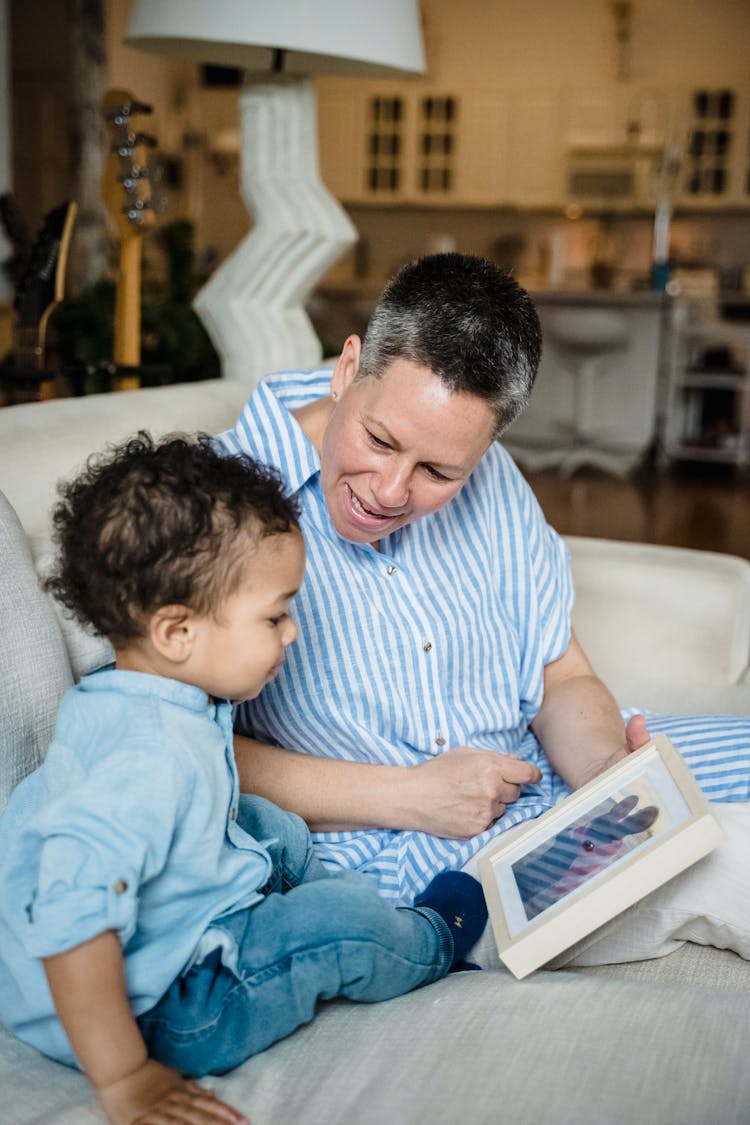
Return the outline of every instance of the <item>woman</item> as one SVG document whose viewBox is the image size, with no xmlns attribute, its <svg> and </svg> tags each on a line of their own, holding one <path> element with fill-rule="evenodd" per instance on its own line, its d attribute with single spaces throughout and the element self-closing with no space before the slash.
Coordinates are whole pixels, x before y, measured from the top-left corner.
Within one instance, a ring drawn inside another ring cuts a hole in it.
<svg viewBox="0 0 750 1125">
<path fill-rule="evenodd" d="M 610 692 L 597 677 L 569 626 L 573 592 L 565 545 L 548 525 L 522 477 L 496 439 L 527 403 L 540 357 L 540 327 L 531 299 L 513 280 L 486 261 L 454 253 L 424 258 L 400 271 L 378 302 L 363 343 L 350 336 L 333 370 L 271 377 L 257 389 L 236 426 L 218 439 L 229 452 L 242 449 L 279 467 L 302 506 L 309 570 L 295 607 L 305 639 L 261 700 L 238 708 L 235 727 L 239 773 L 254 790 L 303 815 L 316 832 L 317 851 L 328 866 L 359 867 L 378 881 L 382 893 L 410 902 L 441 866 L 460 867 L 499 832 L 539 814 L 650 737 L 643 715 L 622 716 Z M 723 718 L 715 738 L 694 739 L 692 721 L 648 717 L 652 734 L 667 728 L 713 801 L 747 801 L 750 721 Z"/>
</svg>

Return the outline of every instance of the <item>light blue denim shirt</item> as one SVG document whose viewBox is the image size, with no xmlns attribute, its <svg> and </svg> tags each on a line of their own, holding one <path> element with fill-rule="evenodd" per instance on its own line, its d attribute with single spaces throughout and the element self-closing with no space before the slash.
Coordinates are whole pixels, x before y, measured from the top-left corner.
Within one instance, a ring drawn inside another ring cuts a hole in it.
<svg viewBox="0 0 750 1125">
<path fill-rule="evenodd" d="M 255 903 L 272 870 L 267 849 L 235 824 L 240 790 L 233 756 L 231 705 L 212 702 L 203 690 L 163 678 L 126 671 L 104 670 L 87 677 L 67 692 L 60 709 L 55 738 L 43 765 L 18 785 L 0 823 L 0 1019 L 20 1038 L 64 1062 L 75 1063 L 68 1041 L 56 1018 L 41 958 L 70 949 L 105 931 L 116 930 L 122 943 L 129 997 L 136 1016 L 150 1009 L 187 964 L 213 919 Z"/>
</svg>

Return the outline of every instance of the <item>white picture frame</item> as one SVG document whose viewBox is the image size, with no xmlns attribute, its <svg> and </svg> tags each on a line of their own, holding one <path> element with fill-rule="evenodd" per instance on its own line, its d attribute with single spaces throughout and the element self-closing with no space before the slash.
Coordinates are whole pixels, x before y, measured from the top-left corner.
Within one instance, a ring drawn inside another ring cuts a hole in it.
<svg viewBox="0 0 750 1125">
<path fill-rule="evenodd" d="M 500 959 L 520 980 L 710 852 L 723 839 L 723 831 L 685 761 L 666 736 L 660 735 L 566 798 L 541 817 L 518 830 L 479 857 L 478 866 Z"/>
</svg>

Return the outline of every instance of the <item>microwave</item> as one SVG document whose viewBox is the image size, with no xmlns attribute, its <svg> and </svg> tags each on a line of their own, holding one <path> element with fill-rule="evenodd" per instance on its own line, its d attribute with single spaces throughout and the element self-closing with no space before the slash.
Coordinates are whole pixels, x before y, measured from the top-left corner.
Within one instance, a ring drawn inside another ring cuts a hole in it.
<svg viewBox="0 0 750 1125">
<path fill-rule="evenodd" d="M 565 170 L 567 198 L 569 202 L 590 206 L 613 207 L 653 206 L 655 201 L 658 169 L 658 154 L 655 150 L 611 149 L 572 151 L 568 153 Z"/>
</svg>

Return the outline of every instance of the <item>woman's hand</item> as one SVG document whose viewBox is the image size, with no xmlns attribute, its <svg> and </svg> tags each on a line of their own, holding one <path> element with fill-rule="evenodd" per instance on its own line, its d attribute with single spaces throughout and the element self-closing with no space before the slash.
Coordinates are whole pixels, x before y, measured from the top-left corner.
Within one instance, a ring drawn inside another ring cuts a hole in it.
<svg viewBox="0 0 750 1125">
<path fill-rule="evenodd" d="M 626 738 L 627 752 L 631 753 L 646 745 L 650 740 L 650 735 L 646 725 L 645 717 L 641 714 L 636 714 L 629 719 L 626 725 Z"/>
<path fill-rule="evenodd" d="M 112 1125 L 173 1125 L 180 1122 L 202 1125 L 249 1125 L 248 1119 L 218 1099 L 214 1093 L 184 1078 L 177 1072 L 153 1060 L 147 1060 L 138 1070 L 102 1088 L 97 1089 L 97 1095 Z"/>
<path fill-rule="evenodd" d="M 410 789 L 412 807 L 417 810 L 418 830 L 446 838 L 469 838 L 484 831 L 505 813 L 507 806 L 518 800 L 522 785 L 537 783 L 542 777 L 537 767 L 515 756 L 466 746 L 458 746 L 418 766 L 404 770 L 404 780 Z"/>
</svg>

